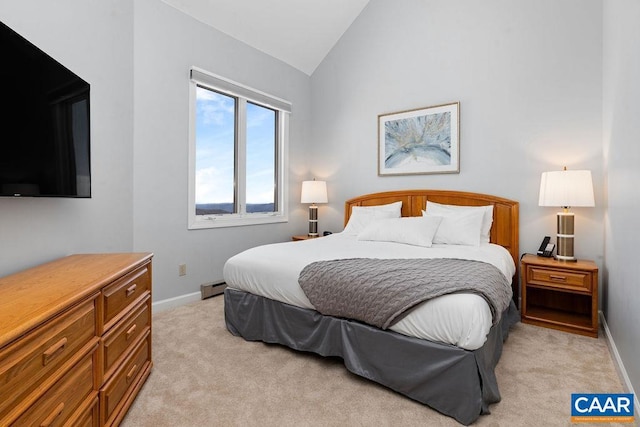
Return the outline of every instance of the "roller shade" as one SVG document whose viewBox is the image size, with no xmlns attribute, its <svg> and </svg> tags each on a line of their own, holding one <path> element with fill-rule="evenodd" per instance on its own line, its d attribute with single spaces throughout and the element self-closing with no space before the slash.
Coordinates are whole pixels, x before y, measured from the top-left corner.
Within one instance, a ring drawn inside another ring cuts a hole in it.
<svg viewBox="0 0 640 427">
<path fill-rule="evenodd" d="M 195 68 L 190 69 L 190 79 L 197 84 L 202 84 L 238 97 L 245 98 L 258 104 L 270 107 L 284 112 L 291 113 L 293 105 L 289 102 L 257 90 L 252 89 L 235 82 L 205 72 Z"/>
</svg>

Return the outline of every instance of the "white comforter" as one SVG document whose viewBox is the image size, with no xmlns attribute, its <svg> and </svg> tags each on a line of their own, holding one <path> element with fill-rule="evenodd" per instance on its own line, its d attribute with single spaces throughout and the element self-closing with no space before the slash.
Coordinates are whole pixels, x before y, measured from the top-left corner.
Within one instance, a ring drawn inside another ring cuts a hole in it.
<svg viewBox="0 0 640 427">
<path fill-rule="evenodd" d="M 224 267 L 224 278 L 229 287 L 300 307 L 314 309 L 298 284 L 298 277 L 304 267 L 314 261 L 349 258 L 454 258 L 484 261 L 497 267 L 510 282 L 515 271 L 515 266 L 509 252 L 501 246 L 490 244 L 483 244 L 479 247 L 451 245 L 435 245 L 429 248 L 389 242 L 360 241 L 354 236 L 337 233 L 326 237 L 295 242 L 278 243 L 256 247 L 245 251 L 229 259 Z M 453 294 L 439 297 L 420 304 L 401 320 L 389 328 L 404 335 L 446 343 L 470 350 L 483 346 L 492 323 L 490 309 L 483 297 L 473 294 Z"/>
</svg>

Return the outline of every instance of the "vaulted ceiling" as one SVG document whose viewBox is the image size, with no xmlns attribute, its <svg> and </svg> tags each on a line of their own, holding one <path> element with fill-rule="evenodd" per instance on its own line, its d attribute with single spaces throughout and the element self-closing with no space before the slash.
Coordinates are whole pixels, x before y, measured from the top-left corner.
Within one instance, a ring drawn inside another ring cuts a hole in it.
<svg viewBox="0 0 640 427">
<path fill-rule="evenodd" d="M 166 3 L 204 23 L 286 63 L 307 74 L 311 75 L 324 58 L 369 2 L 369 0 L 162 0 Z"/>
</svg>

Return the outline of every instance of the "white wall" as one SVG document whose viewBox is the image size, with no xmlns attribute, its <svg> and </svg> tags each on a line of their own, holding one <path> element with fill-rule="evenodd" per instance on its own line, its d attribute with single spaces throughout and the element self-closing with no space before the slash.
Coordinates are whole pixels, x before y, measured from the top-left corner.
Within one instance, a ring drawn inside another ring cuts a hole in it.
<svg viewBox="0 0 640 427">
<path fill-rule="evenodd" d="M 359 194 L 384 190 L 412 188 L 453 189 L 488 193 L 520 201 L 520 252 L 535 252 L 544 235 L 555 235 L 555 209 L 537 207 L 540 174 L 544 171 L 571 168 L 589 169 L 593 172 L 597 208 L 576 210 L 576 255 L 601 261 L 603 252 L 602 100 L 602 6 L 599 0 L 523 0 L 515 2 L 508 0 L 473 1 L 407 0 L 400 2 L 372 0 L 312 76 L 312 172 L 328 180 L 330 204 L 320 208 L 321 218 L 326 218 L 327 228 L 342 229 L 344 200 Z M 377 115 L 386 113 L 447 103 L 460 100 L 461 140 L 460 174 L 387 177 L 377 177 Z"/>
<path fill-rule="evenodd" d="M 306 210 L 299 202 L 300 181 L 309 178 L 306 151 L 308 143 L 310 99 L 309 77 L 287 65 L 192 19 L 158 0 L 88 2 L 79 0 L 66 0 L 62 3 L 39 0 L 3 0 L 0 4 L 0 19 L 91 84 L 91 117 L 92 199 L 22 199 L 0 198 L 0 276 L 72 253 L 87 252 L 154 251 L 154 302 L 199 291 L 200 283 L 222 280 L 222 266 L 229 257 L 245 248 L 287 239 L 306 230 Z M 187 230 L 188 69 L 192 64 L 293 102 L 288 155 L 290 159 L 288 200 L 290 211 L 289 223 L 210 230 Z M 177 277 L 179 263 L 187 263 L 187 276 Z"/>
<path fill-rule="evenodd" d="M 133 70 L 133 5 L 127 0 L 94 1 L 68 0 L 61 2 L 30 0 L 3 0 L 0 4 L 0 20 L 91 84 L 91 141 L 92 199 L 17 198 L 0 198 L 0 277 L 7 274 L 73 253 L 131 251 L 133 244 L 132 218 Z M 16 66 L 3 62 L 1 66 Z M 30 82 L 15 82 L 22 85 Z"/>
<path fill-rule="evenodd" d="M 606 187 L 608 194 L 608 203 L 606 217 L 605 265 L 603 283 L 603 308 L 609 327 L 636 394 L 640 389 L 640 320 L 640 264 L 638 260 L 638 244 L 640 240 L 640 223 L 638 214 L 640 210 L 640 121 L 640 107 L 637 102 L 640 97 L 640 34 L 636 28 L 640 19 L 640 3 L 634 0 L 621 0 L 614 2 L 604 2 L 604 102 L 603 106 L 604 126 L 604 157 L 606 166 Z"/>
<path fill-rule="evenodd" d="M 154 301 L 162 300 L 198 291 L 201 283 L 222 280 L 222 265 L 231 256 L 247 248 L 261 244 L 289 240 L 292 234 L 299 234 L 305 231 L 306 212 L 299 202 L 300 181 L 308 178 L 306 147 L 308 143 L 310 86 L 308 76 L 281 62 L 199 22 L 158 0 L 135 0 L 134 68 L 135 72 L 134 189 L 134 250 L 154 252 Z M 196 66 L 292 102 L 293 110 L 290 121 L 289 170 L 290 191 L 289 195 L 290 223 L 187 231 L 189 74 L 190 66 Z M 178 277 L 179 263 L 187 263 L 187 276 Z"/>
</svg>

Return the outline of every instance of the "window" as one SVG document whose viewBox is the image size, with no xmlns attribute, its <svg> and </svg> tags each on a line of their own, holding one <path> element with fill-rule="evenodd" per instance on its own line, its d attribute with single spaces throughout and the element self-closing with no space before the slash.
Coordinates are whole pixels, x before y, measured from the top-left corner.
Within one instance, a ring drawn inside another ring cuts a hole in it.
<svg viewBox="0 0 640 427">
<path fill-rule="evenodd" d="M 190 116 L 189 221 L 189 229 L 233 226 L 286 221 L 286 178 L 285 151 L 288 134 L 288 114 L 291 110 L 291 104 L 277 98 L 194 68 L 191 72 Z"/>
</svg>

